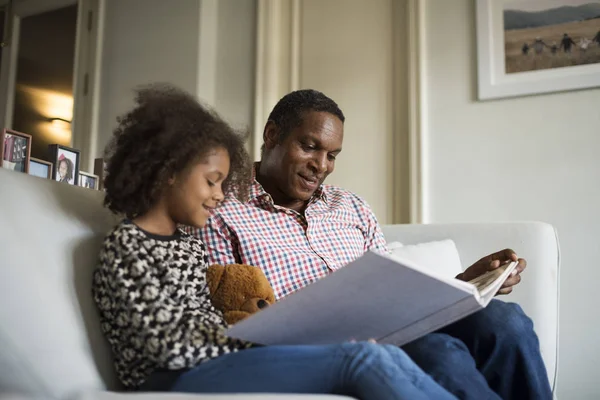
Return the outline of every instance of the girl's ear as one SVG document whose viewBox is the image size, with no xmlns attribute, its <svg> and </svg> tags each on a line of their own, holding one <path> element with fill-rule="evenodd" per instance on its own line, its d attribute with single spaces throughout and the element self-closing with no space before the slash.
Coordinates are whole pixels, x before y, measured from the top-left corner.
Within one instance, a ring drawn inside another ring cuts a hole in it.
<svg viewBox="0 0 600 400">
<path fill-rule="evenodd" d="M 176 180 L 175 176 L 173 176 L 168 179 L 167 183 L 169 186 L 173 186 Z"/>
</svg>

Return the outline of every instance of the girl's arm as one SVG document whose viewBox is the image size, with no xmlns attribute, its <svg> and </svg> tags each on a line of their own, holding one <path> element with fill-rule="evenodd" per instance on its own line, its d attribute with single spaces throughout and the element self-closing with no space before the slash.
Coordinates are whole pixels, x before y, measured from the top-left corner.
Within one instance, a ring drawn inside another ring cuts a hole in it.
<svg viewBox="0 0 600 400">
<path fill-rule="evenodd" d="M 151 266 L 151 256 L 146 253 L 126 254 L 119 248 L 112 248 L 101 256 L 101 265 L 94 277 L 94 296 L 102 315 L 103 328 L 111 340 L 124 340 L 133 344 L 136 352 L 140 352 L 149 360 L 168 369 L 177 369 L 196 366 L 201 361 L 245 348 L 247 344 L 224 335 L 225 324 L 202 291 L 208 291 L 204 279 L 192 279 L 191 283 L 196 282 L 194 293 L 187 293 L 188 298 L 185 304 L 178 303 L 166 292 L 156 272 L 156 268 Z M 110 335 L 106 330 L 120 330 L 120 335 Z"/>
</svg>

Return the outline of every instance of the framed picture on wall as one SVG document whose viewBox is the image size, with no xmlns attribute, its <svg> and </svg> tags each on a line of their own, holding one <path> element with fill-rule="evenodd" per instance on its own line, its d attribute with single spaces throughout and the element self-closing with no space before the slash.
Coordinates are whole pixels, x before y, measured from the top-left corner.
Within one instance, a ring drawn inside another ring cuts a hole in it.
<svg viewBox="0 0 600 400">
<path fill-rule="evenodd" d="M 59 182 L 63 182 L 72 185 L 78 185 L 79 179 L 80 151 L 75 149 L 57 144 L 49 145 L 50 156 L 53 166 L 52 179 Z"/>
<path fill-rule="evenodd" d="M 600 0 L 476 0 L 476 10 L 478 73 L 478 96 L 480 100 L 528 95 L 596 87 L 600 87 Z"/>
<path fill-rule="evenodd" d="M 31 175 L 46 179 L 52 179 L 53 163 L 31 157 L 29 164 L 29 175 Z"/>
<path fill-rule="evenodd" d="M 96 190 L 98 190 L 99 182 L 99 178 L 97 175 L 91 174 L 81 171 L 79 173 L 79 181 L 78 186 L 79 186 Z"/>
<path fill-rule="evenodd" d="M 29 163 L 31 150 L 32 136 L 27 134 L 8 129 L 3 129 L 0 135 L 0 166 L 14 171 L 27 173 L 29 170 Z"/>
</svg>

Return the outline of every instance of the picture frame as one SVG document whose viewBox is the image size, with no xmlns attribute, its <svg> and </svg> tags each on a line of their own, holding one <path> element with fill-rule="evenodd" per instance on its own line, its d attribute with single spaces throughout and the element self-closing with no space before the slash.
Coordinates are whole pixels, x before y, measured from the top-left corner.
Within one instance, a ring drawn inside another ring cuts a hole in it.
<svg viewBox="0 0 600 400">
<path fill-rule="evenodd" d="M 4 128 L 0 135 L 0 167 L 19 172 L 28 173 L 32 142 L 32 136 L 28 134 L 5 128 Z"/>
<path fill-rule="evenodd" d="M 43 160 L 32 157 L 30 157 L 29 168 L 29 172 L 28 170 L 29 175 L 36 176 L 45 179 L 52 179 L 53 163 Z"/>
<path fill-rule="evenodd" d="M 103 158 L 96 158 L 94 162 L 94 174 L 98 176 L 99 178 L 99 183 L 98 190 L 104 190 L 104 180 L 105 176 L 106 164 Z"/>
<path fill-rule="evenodd" d="M 80 151 L 69 147 L 57 144 L 49 145 L 50 160 L 53 164 L 52 180 L 65 183 L 72 185 L 77 185 L 79 181 Z"/>
<path fill-rule="evenodd" d="M 96 190 L 98 190 L 99 186 L 99 181 L 100 179 L 98 175 L 88 173 L 81 171 L 79 173 L 78 186 Z"/>
<path fill-rule="evenodd" d="M 478 100 L 485 100 L 600 87 L 600 30 L 597 17 L 600 13 L 594 15 L 596 9 L 600 11 L 600 0 L 476 0 L 476 19 L 478 82 Z M 562 11 L 561 6 L 583 7 L 592 4 L 591 8 L 582 9 L 581 13 L 589 13 L 591 19 L 572 21 L 572 14 Z"/>
</svg>

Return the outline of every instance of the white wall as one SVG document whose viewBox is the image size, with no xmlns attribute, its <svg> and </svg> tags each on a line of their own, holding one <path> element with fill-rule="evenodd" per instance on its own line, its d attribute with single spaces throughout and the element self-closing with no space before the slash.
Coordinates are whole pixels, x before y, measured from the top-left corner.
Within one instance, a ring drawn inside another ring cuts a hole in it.
<svg viewBox="0 0 600 400">
<path fill-rule="evenodd" d="M 343 151 L 336 162 L 336 170 L 327 181 L 358 193 L 367 200 L 382 223 L 391 222 L 393 210 L 393 172 L 392 168 L 393 126 L 393 88 L 392 59 L 393 53 L 392 0 L 304 0 L 301 4 L 302 9 L 301 42 L 300 87 L 320 90 L 337 102 L 346 116 Z"/>
<path fill-rule="evenodd" d="M 425 212 L 427 222 L 483 221 L 498 220 L 540 220 L 550 222 L 558 229 L 562 255 L 558 397 L 566 399 L 594 399 L 600 397 L 598 362 L 600 358 L 600 309 L 594 305 L 595 288 L 600 279 L 600 269 L 597 265 L 600 258 L 600 158 L 597 153 L 600 146 L 600 93 L 598 89 L 505 100 L 476 102 L 476 66 L 474 2 L 470 0 L 425 0 L 426 118 L 428 126 L 425 136 L 426 140 L 427 174 L 426 187 L 427 199 Z"/>
<path fill-rule="evenodd" d="M 102 39 L 103 57 L 100 81 L 100 104 L 98 146 L 99 158 L 116 124 L 116 117 L 123 114 L 132 106 L 133 90 L 136 86 L 154 82 L 169 82 L 194 94 L 215 108 L 229 122 L 240 129 L 251 126 L 253 113 L 254 72 L 255 0 L 177 0 L 176 4 L 160 0 L 105 0 L 104 35 Z M 201 22 L 210 22 L 210 27 L 201 26 Z"/>
</svg>

